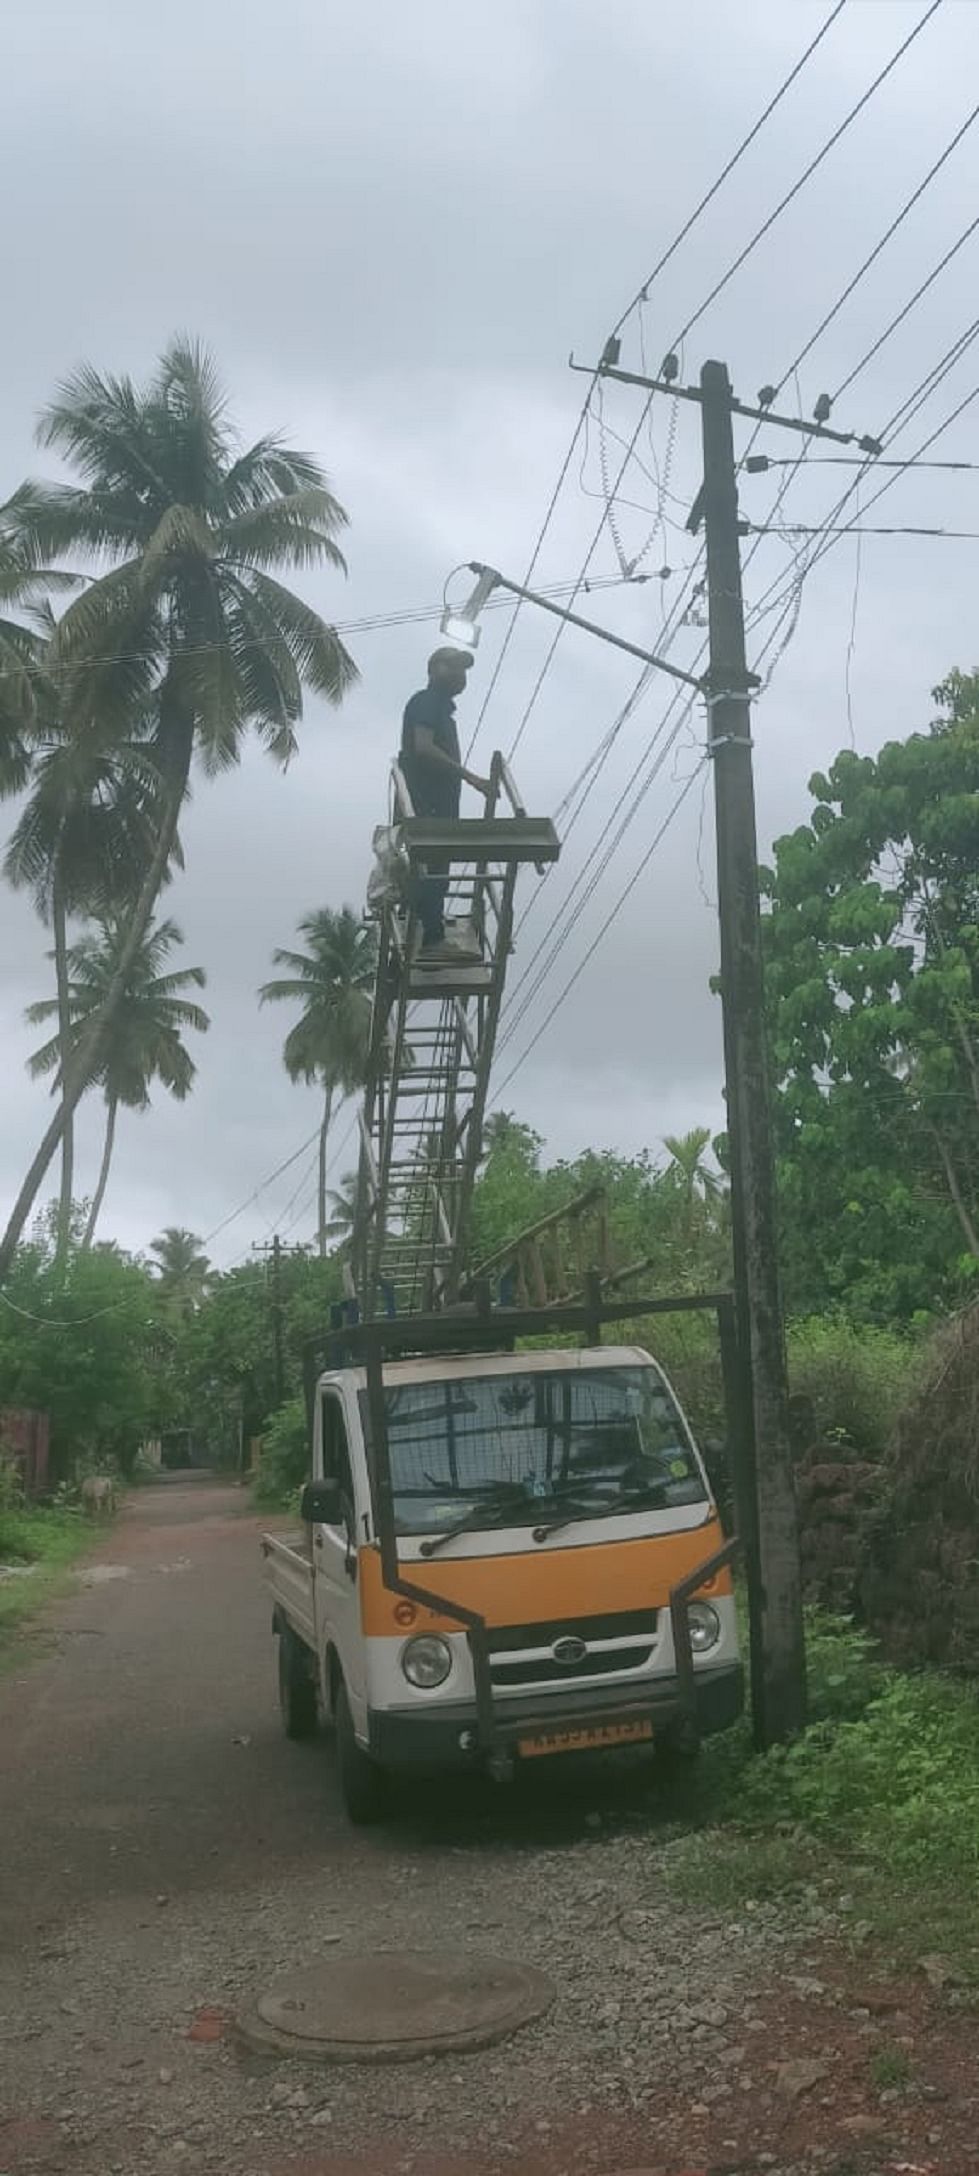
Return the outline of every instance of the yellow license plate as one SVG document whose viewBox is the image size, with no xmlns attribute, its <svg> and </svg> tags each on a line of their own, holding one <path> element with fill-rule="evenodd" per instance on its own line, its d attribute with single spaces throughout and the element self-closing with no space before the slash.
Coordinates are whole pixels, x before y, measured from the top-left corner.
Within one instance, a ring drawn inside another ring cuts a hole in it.
<svg viewBox="0 0 979 2176">
<path fill-rule="evenodd" d="M 584 1752 L 651 1740 L 653 1736 L 652 1720 L 645 1719 L 636 1721 L 541 1732 L 518 1741 L 518 1752 L 523 1759 L 565 1752 Z"/>
</svg>

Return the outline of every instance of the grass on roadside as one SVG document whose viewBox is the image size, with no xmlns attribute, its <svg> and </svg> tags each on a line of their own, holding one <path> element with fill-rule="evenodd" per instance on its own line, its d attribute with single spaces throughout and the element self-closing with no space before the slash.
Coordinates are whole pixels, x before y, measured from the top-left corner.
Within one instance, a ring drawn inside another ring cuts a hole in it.
<svg viewBox="0 0 979 2176">
<path fill-rule="evenodd" d="M 707 1744 L 695 1769 L 670 1784 L 675 1812 L 696 1830 L 677 1857 L 677 1879 L 692 1893 L 727 1905 L 808 1890 L 846 1896 L 846 1912 L 899 1949 L 918 1955 L 947 1952 L 979 1986 L 979 1694 L 975 1687 L 927 1672 L 911 1676 L 889 1669 L 876 1660 L 871 1643 L 846 1623 L 818 1615 L 810 1621 L 809 1648 L 812 1724 L 798 1742 L 755 1757 L 747 1725 Z"/>
<path fill-rule="evenodd" d="M 72 1563 L 91 1545 L 94 1530 L 77 1509 L 57 1507 L 32 1507 L 18 1502 L 0 1506 L 0 1567 L 12 1567 L 14 1576 L 0 1579 L 0 1652 L 6 1645 L 11 1631 L 52 1595 Z"/>
</svg>

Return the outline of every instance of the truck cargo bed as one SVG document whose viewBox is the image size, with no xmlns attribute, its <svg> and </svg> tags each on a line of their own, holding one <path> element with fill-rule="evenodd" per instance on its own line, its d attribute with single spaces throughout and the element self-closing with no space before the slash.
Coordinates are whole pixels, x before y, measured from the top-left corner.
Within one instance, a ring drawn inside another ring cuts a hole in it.
<svg viewBox="0 0 979 2176">
<path fill-rule="evenodd" d="M 293 1632 L 315 1652 L 316 1640 L 313 1595 L 313 1567 L 308 1551 L 300 1542 L 291 1541 L 265 1533 L 260 1539 L 265 1562 L 266 1582 L 276 1608 Z"/>
</svg>

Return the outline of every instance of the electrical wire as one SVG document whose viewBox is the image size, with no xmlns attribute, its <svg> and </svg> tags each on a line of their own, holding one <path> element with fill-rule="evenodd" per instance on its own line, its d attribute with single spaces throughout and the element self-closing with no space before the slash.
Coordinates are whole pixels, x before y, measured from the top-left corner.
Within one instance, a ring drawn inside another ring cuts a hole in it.
<svg viewBox="0 0 979 2176">
<path fill-rule="evenodd" d="M 343 635 L 390 630 L 409 624 L 438 622 L 444 610 L 444 602 L 427 606 L 398 609 L 330 624 L 330 633 Z M 589 592 L 621 587 L 626 582 L 640 584 L 649 580 L 650 576 L 638 574 L 630 577 L 615 574 L 595 577 L 583 584 L 581 580 L 542 585 L 539 594 L 554 599 L 571 598 L 583 587 Z M 118 651 L 98 654 L 84 660 L 86 667 L 139 662 L 143 653 Z M 223 652 L 229 647 L 224 642 L 209 641 L 181 647 L 182 659 Z M 78 671 L 77 663 L 55 664 L 44 665 L 47 678 L 65 677 Z M 505 610 L 510 600 L 502 595 L 488 599 L 485 610 Z M 262 637 L 244 638 L 237 648 L 262 648 Z M 0 671 L 0 680 L 17 676 L 21 667 L 2 667 Z"/>
<path fill-rule="evenodd" d="M 612 329 L 617 337 L 632 314 L 646 301 L 653 286 L 728 179 L 841 14 L 847 0 L 838 1 L 717 176 L 645 278 Z M 571 470 L 599 373 L 594 371 L 523 577 L 522 587 L 530 587 L 568 474 Z M 508 626 L 468 745 L 467 760 L 472 754 L 501 674 L 525 600 L 520 597 L 513 606 Z"/>
<path fill-rule="evenodd" d="M 515 989 L 498 1047 L 501 1051 L 512 1039 L 578 924 L 600 881 L 663 767 L 694 699 L 691 695 L 668 737 L 662 741 L 666 720 L 662 721 L 652 745 L 656 751 L 644 777 L 596 868 L 594 868 L 562 929 L 559 918 L 532 957 L 524 976 Z M 627 785 L 609 817 L 588 861 L 593 861 L 610 830 L 629 790 Z M 549 943 L 550 949 L 529 988 L 525 988 L 535 962 Z M 578 880 L 579 885 L 588 870 L 587 862 Z M 562 913 L 575 897 L 573 891 Z M 641 760 L 645 763 L 649 754 L 648 749 Z"/>
<path fill-rule="evenodd" d="M 951 346 L 937 364 L 932 367 L 925 377 L 895 412 L 888 425 L 884 435 L 889 439 L 891 435 L 904 430 L 918 413 L 926 401 L 930 399 L 949 372 L 962 357 L 975 336 L 977 326 L 970 326 Z M 510 1021 L 509 1028 L 510 1035 L 515 1031 L 541 986 L 543 981 L 552 969 L 556 959 L 571 935 L 578 919 L 595 887 L 598 877 L 596 877 L 585 897 L 579 904 L 578 912 L 573 915 L 564 930 L 560 933 L 556 944 L 552 944 L 552 948 L 544 968 L 538 976 L 532 988 L 527 994 Z M 788 631 L 778 649 L 767 676 L 766 685 L 770 682 L 772 671 L 793 633 L 801 610 L 802 592 L 806 576 L 810 569 L 809 561 L 803 562 L 800 557 L 794 566 L 791 586 L 792 590 L 788 605 L 789 621 Z M 881 486 L 881 491 L 874 495 L 876 499 L 895 481 L 906 466 L 912 465 L 924 456 L 928 449 L 936 440 L 943 430 L 947 429 L 974 396 L 970 394 L 922 445 L 907 464 L 899 464 L 888 482 Z M 857 514 L 852 522 L 835 529 L 832 524 L 824 524 L 815 532 L 823 553 L 837 537 L 851 533 L 855 526 L 865 530 L 867 526 Z M 797 457 L 789 464 L 790 472 L 780 489 L 776 502 L 776 510 L 784 499 L 791 484 L 798 473 L 801 461 L 806 459 L 808 440 L 803 448 L 801 459 Z M 857 477 L 842 496 L 841 507 L 854 492 L 859 493 L 859 488 L 865 474 L 874 465 L 872 457 L 868 457 L 866 461 L 860 465 Z M 860 371 L 870 359 L 872 354 L 878 353 L 882 341 L 874 343 L 873 349 L 867 351 L 866 359 L 862 359 L 850 375 L 849 383 L 853 382 Z M 573 986 L 578 974 L 593 954 L 594 945 L 579 966 L 558 1002 L 563 1002 L 563 998 L 569 988 Z M 752 551 L 748 556 L 750 560 L 758 546 L 761 534 L 771 530 L 772 524 L 759 525 L 759 533 Z M 895 329 L 907 313 L 907 309 L 914 304 L 912 299 L 912 303 L 905 306 L 904 310 L 898 313 L 892 322 Z M 752 617 L 756 617 L 761 610 L 771 609 L 765 598 Z M 542 947 L 538 946 L 536 954 L 529 964 L 529 968 L 533 967 L 535 960 L 539 958 Z M 607 921 L 595 942 L 599 943 L 606 929 L 611 924 Z M 513 1068 L 502 1085 L 505 1090 L 513 1076 Z M 534 1046 L 533 1041 L 517 1063 L 522 1063 L 524 1058 Z M 608 863 L 609 855 L 605 860 L 599 873 L 599 877 Z M 777 625 L 772 635 L 777 638 L 780 631 Z M 847 292 L 851 292 L 857 280 L 853 280 Z M 893 222 L 886 239 L 895 230 Z M 861 277 L 868 266 L 865 265 L 857 277 Z M 814 564 L 817 553 L 813 552 L 811 559 Z M 770 647 L 773 639 L 771 636 L 765 650 Z M 518 997 L 521 984 L 513 994 Z M 915 197 L 915 202 L 922 192 L 920 188 Z M 937 271 L 942 267 L 940 265 L 932 276 L 937 276 Z M 874 254 L 879 254 L 881 243 Z M 791 375 L 793 366 L 785 375 Z M 593 760 L 597 763 L 599 751 Z M 948 252 L 945 260 L 941 260 L 942 265 L 947 260 Z M 905 216 L 910 205 L 905 207 Z M 554 1015 L 549 1013 L 548 1020 Z M 577 813 L 580 814 L 580 805 Z M 540 1033 L 544 1031 L 542 1026 Z"/>
<path fill-rule="evenodd" d="M 874 466 L 873 456 L 868 458 L 842 494 L 817 532 L 812 549 L 798 560 L 791 584 L 793 592 L 800 581 L 805 581 L 828 550 L 845 535 L 850 534 L 859 519 L 863 527 L 866 514 L 900 479 L 906 468 L 922 458 L 979 394 L 977 386 L 950 413 L 921 444 L 908 463 L 897 465 L 850 523 L 840 524 L 837 519 L 852 498 L 859 498 L 861 484 Z M 885 437 L 890 443 L 890 434 L 897 435 L 907 429 L 979 335 L 978 317 L 954 343 L 895 412 L 885 428 Z M 770 636 L 756 665 L 761 662 L 778 632 L 777 627 Z M 792 609 L 791 595 L 786 610 Z M 783 642 L 779 656 L 788 645 Z"/>
<path fill-rule="evenodd" d="M 861 523 L 856 516 L 853 521 L 844 525 L 823 524 L 751 525 L 752 533 L 759 535 L 774 535 L 784 537 L 838 535 L 912 536 L 917 538 L 979 541 L 979 531 L 912 524 L 878 525 Z"/>
<path fill-rule="evenodd" d="M 706 756 L 684 782 L 678 795 L 638 864 L 595 937 L 527 1045 L 496 1090 L 492 1101 L 495 1106 L 549 1027 L 556 1014 L 587 967 L 621 909 L 637 884 L 696 781 L 707 760 Z"/>
<path fill-rule="evenodd" d="M 979 462 L 960 460 L 913 461 L 910 457 L 904 460 L 894 460 L 879 456 L 873 458 L 874 472 L 885 469 L 920 470 L 925 472 L 940 471 L 979 472 Z M 812 468 L 833 465 L 865 469 L 867 464 L 865 456 L 834 457 L 809 455 L 805 466 Z M 796 456 L 780 458 L 766 458 L 766 468 L 773 468 L 796 465 Z"/>
<path fill-rule="evenodd" d="M 979 226 L 979 214 L 966 227 L 949 249 L 837 388 L 832 398 L 834 405 L 867 366 L 902 323 Z"/>
<path fill-rule="evenodd" d="M 268 1175 L 240 1205 L 221 1220 L 201 1241 L 202 1247 L 206 1247 L 258 1200 L 271 1184 L 318 1140 L 319 1130 L 318 1125 L 309 1137 Z"/>
<path fill-rule="evenodd" d="M 925 12 L 841 122 L 718 281 L 672 342 L 672 348 L 678 348 L 752 253 L 863 110 L 940 8 L 943 0 L 931 0 Z"/>
<path fill-rule="evenodd" d="M 896 422 L 899 429 L 907 428 L 912 417 L 919 412 L 924 401 L 931 398 L 939 385 L 965 350 L 965 343 L 971 338 L 973 329 L 968 328 L 966 333 L 958 338 L 937 365 L 933 366 L 910 396 L 900 406 L 886 428 L 889 432 Z M 552 970 L 557 958 L 569 939 L 611 856 L 607 854 L 598 872 L 563 931 L 559 931 L 556 942 L 552 942 L 551 949 L 544 966 L 508 1024 L 508 1029 L 501 1041 L 501 1048 L 517 1028 L 545 979 Z M 770 684 L 772 672 L 792 637 L 800 615 L 803 586 L 809 567 L 797 564 L 793 575 L 792 592 L 787 609 L 789 617 L 788 629 L 779 645 L 771 662 L 765 684 Z M 968 403 L 969 396 L 919 449 L 919 454 L 923 454 L 935 440 L 942 430 L 946 429 Z M 868 468 L 873 466 L 872 457 L 868 457 L 861 470 L 860 474 L 843 495 L 842 503 L 859 489 L 861 478 Z M 651 777 L 636 797 L 631 813 L 617 835 L 619 839 L 652 782 Z M 798 467 L 796 462 L 789 477 L 783 485 L 779 496 L 783 497 Z M 898 479 L 899 470 L 881 488 L 877 498 Z M 760 611 L 766 609 L 766 603 L 764 599 L 762 605 L 756 608 L 752 616 L 752 624 L 756 621 Z M 528 974 L 544 947 L 540 944 L 528 967 Z M 837 536 L 852 532 L 853 523 L 835 532 Z M 514 998 L 518 998 L 521 988 L 526 980 L 526 973 L 514 992 Z M 759 537 L 748 556 L 747 565 L 757 549 L 760 539 Z M 816 533 L 818 538 L 823 539 L 826 535 L 825 527 L 821 527 Z M 680 720 L 668 745 L 672 745 L 681 722 Z M 762 660 L 771 644 L 771 637 L 762 654 Z M 692 707 L 693 697 L 687 701 L 687 711 Z M 777 639 L 780 630 L 777 625 L 773 633 Z M 604 837 L 610 827 L 606 824 Z M 619 808 L 624 796 L 620 796 Z M 828 548 L 824 542 L 823 549 Z"/>
<path fill-rule="evenodd" d="M 119 1311 L 121 1307 L 129 1304 L 129 1297 L 114 1301 L 86 1316 L 76 1317 L 41 1316 L 19 1306 L 0 1287 L 0 1300 L 10 1311 L 21 1319 L 45 1328 L 79 1329 Z"/>
<path fill-rule="evenodd" d="M 620 732 L 647 692 L 655 677 L 655 668 L 646 665 L 605 734 L 559 805 L 556 818 L 569 806 L 582 787 L 581 797 L 563 829 L 562 845 L 564 849 L 608 761 Z M 567 912 L 626 795 L 638 777 L 676 700 L 675 695 L 653 740 L 642 753 L 606 825 L 578 873 L 558 913 L 558 918 Z M 661 654 L 666 655 L 686 616 L 685 600 L 693 587 L 691 568 L 664 627 L 660 643 Z M 545 933 L 509 995 L 507 1013 L 511 1010 L 553 931 L 553 924 L 551 931 Z M 553 870 L 552 865 L 540 878 L 517 924 L 515 935 L 519 936 Z M 695 564 L 700 564 L 704 555 L 701 551 Z"/>
<path fill-rule="evenodd" d="M 979 102 L 977 102 L 880 238 L 802 348 L 777 388 L 777 392 L 809 355 L 821 336 L 835 319 L 868 271 L 876 261 L 969 130 L 979 118 Z M 852 384 L 861 366 L 857 365 L 845 384 Z"/>
<path fill-rule="evenodd" d="M 857 746 L 853 712 L 852 685 L 852 675 L 855 651 L 862 567 L 862 530 L 857 532 L 853 588 L 849 632 L 845 659 L 844 678 L 845 701 L 849 740 L 854 753 Z"/>
<path fill-rule="evenodd" d="M 734 276 L 760 241 L 769 231 L 887 78 L 941 6 L 943 0 L 931 0 L 931 4 L 844 118 L 754 235 L 671 344 L 673 349 L 678 349 L 712 302 Z M 587 572 L 607 522 L 614 518 L 613 509 L 623 479 L 647 420 L 653 395 L 649 394 L 646 399 L 614 484 L 606 493 L 602 517 L 583 562 L 583 576 Z M 546 653 L 508 752 L 511 761 L 522 739 L 551 667 L 556 651 L 565 631 L 566 622 L 559 622 Z M 932 178 L 931 173 L 922 183 L 914 199 L 907 204 L 875 251 L 850 284 L 838 306 L 842 304 L 896 228 Z M 475 744 L 499 672 L 494 672 L 484 703 L 477 719 L 469 751 Z M 591 377 L 584 406 L 587 411 L 601 373 L 597 370 Z M 936 172 L 954 147 L 954 141 L 946 150 L 931 172 Z M 517 614 L 515 610 L 508 633 L 512 633 Z M 625 566 L 624 554 L 619 549 L 620 565 Z M 534 565 L 539 554 L 539 545 L 535 550 Z M 572 445 L 577 445 L 580 426 Z M 781 495 L 783 499 L 788 488 L 786 484 Z M 785 375 L 792 373 L 793 364 Z M 502 664 L 502 652 L 497 665 Z M 521 598 L 516 609 L 524 602 Z"/>
</svg>

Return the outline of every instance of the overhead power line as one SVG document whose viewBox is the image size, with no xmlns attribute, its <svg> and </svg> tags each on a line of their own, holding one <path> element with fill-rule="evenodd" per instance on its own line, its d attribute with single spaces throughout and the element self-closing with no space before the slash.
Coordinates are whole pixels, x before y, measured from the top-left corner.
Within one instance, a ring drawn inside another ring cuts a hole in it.
<svg viewBox="0 0 979 2176">
<path fill-rule="evenodd" d="M 861 536 L 870 535 L 894 537 L 902 536 L 931 539 L 966 540 L 979 540 L 979 531 L 912 524 L 878 525 L 864 523 L 855 517 L 852 522 L 841 525 L 826 523 L 809 525 L 797 523 L 783 525 L 751 524 L 751 532 L 758 535 L 796 536 L 853 535 Z"/>
<path fill-rule="evenodd" d="M 970 112 L 898 212 L 803 346 L 786 372 L 776 392 L 794 375 L 896 233 L 901 227 L 979 116 L 979 102 Z M 862 366 L 858 364 L 845 382 L 848 386 L 853 383 Z"/>
<path fill-rule="evenodd" d="M 683 783 L 680 791 L 637 866 L 593 940 L 524 1050 L 499 1085 L 493 1097 L 494 1106 L 543 1036 L 603 940 L 609 928 L 641 877 L 708 760 L 704 757 Z"/>
<path fill-rule="evenodd" d="M 254 1190 L 232 1211 L 207 1233 L 201 1243 L 204 1248 L 212 1243 L 225 1229 L 255 1203 L 263 1192 L 287 1169 L 309 1150 L 314 1141 L 318 1140 L 319 1130 L 318 1126 L 309 1137 L 258 1184 Z"/>
<path fill-rule="evenodd" d="M 431 605 L 390 610 L 330 624 L 331 633 L 345 636 L 392 629 L 411 624 L 439 622 L 445 608 L 443 601 Z M 640 586 L 653 578 L 637 571 L 627 576 L 621 573 L 594 577 L 582 583 L 580 579 L 541 586 L 540 595 L 556 599 L 570 598 L 584 588 L 588 593 L 626 586 Z M 119 652 L 96 654 L 83 660 L 86 667 L 137 662 L 142 652 Z M 181 647 L 181 657 L 188 658 L 226 650 L 228 645 L 222 642 L 210 641 Z M 46 664 L 44 669 L 48 678 L 77 674 L 79 667 L 76 661 L 62 666 Z M 509 602 L 505 595 L 487 599 L 485 610 L 505 610 Z M 262 637 L 245 638 L 235 647 L 242 649 L 262 647 Z M 18 676 L 22 667 L 0 668 L 0 679 Z"/>
<path fill-rule="evenodd" d="M 925 12 L 790 188 L 755 232 L 670 344 L 673 349 L 678 349 L 747 260 L 874 96 L 940 8 L 943 0 L 932 0 Z"/>
<path fill-rule="evenodd" d="M 880 88 L 942 4 L 942 0 L 931 0 L 931 4 L 773 210 L 672 342 L 671 349 L 680 349 L 687 335 L 773 226 Z M 583 562 L 582 577 L 587 573 L 648 416 L 652 394 L 648 395 Z M 544 685 L 566 628 L 560 623 L 550 643 L 507 753 L 511 758 L 519 746 Z M 529 584 L 561 488 L 575 450 L 594 390 L 601 376 L 600 367 L 591 374 L 582 414 L 534 552 L 531 568 L 522 587 Z M 516 623 L 518 603 L 475 725 L 468 752 L 472 753 Z M 824 32 L 835 18 L 831 17 L 823 27 Z"/>
<path fill-rule="evenodd" d="M 834 405 L 905 320 L 979 226 L 979 215 L 976 215 L 881 333 L 838 387 L 833 397 Z"/>
<path fill-rule="evenodd" d="M 979 329 L 979 320 L 975 327 L 970 326 L 950 347 L 936 365 L 932 366 L 908 397 L 901 403 L 886 427 L 885 436 L 905 430 L 924 404 L 933 397 L 939 386 L 964 353 Z M 897 482 L 907 466 L 913 466 L 917 460 L 924 457 L 929 449 L 979 393 L 979 386 L 965 398 L 923 443 L 908 463 L 895 463 L 893 472 L 870 501 L 861 508 L 850 524 L 838 525 L 832 523 L 820 525 L 814 532 L 816 538 L 825 539 L 822 548 L 823 552 L 833 547 L 843 535 L 848 534 L 865 527 L 862 517 L 866 514 L 869 505 Z M 557 959 L 569 940 L 578 921 L 611 857 L 607 854 L 598 873 L 591 883 L 585 896 L 579 903 L 563 930 L 559 932 L 545 965 L 510 1022 L 509 1029 L 511 1035 L 519 1025 L 530 1004 L 553 969 Z M 611 926 L 617 912 L 632 888 L 631 882 L 606 920 L 588 952 L 566 985 L 556 1004 L 561 1003 L 575 983 L 580 973 Z M 791 632 L 794 627 L 801 601 L 801 590 L 809 567 L 800 574 L 798 569 L 792 585 L 793 592 L 787 610 L 793 612 Z M 859 474 L 842 495 L 837 511 L 841 510 L 851 495 L 859 491 L 859 486 L 866 472 L 875 466 L 874 459 L 868 458 L 861 466 Z M 553 937 L 553 929 L 538 946 L 521 981 L 513 995 L 518 998 L 522 986 L 545 946 Z M 651 777 L 639 791 L 633 803 L 632 809 L 617 835 L 620 839 L 652 781 Z M 755 541 L 746 558 L 746 569 L 759 547 L 762 534 L 771 532 L 771 524 L 758 525 Z M 771 608 L 769 604 L 769 591 L 752 610 L 750 621 L 755 624 L 762 613 Z M 777 640 L 782 622 L 778 622 L 757 662 L 761 664 L 773 642 Z M 518 1065 L 522 1064 L 538 1039 L 536 1035 L 518 1061 Z M 660 731 L 679 697 L 674 697 L 660 726 Z M 516 1066 L 507 1076 L 503 1084 L 504 1089 L 513 1077 Z M 641 766 L 637 766 L 629 783 L 633 784 Z M 627 786 L 617 805 L 617 809 L 621 806 L 629 787 Z M 610 822 L 614 820 L 614 815 L 606 824 L 602 838 L 607 834 Z M 781 574 L 770 587 L 776 589 L 782 578 Z M 671 745 L 682 722 L 681 718 L 671 739 Z M 692 707 L 692 698 L 685 703 L 686 712 Z M 583 870 L 576 882 L 576 886 L 580 883 L 585 873 Z M 600 839 L 588 860 L 594 858 Z M 811 564 L 815 563 L 817 553 L 813 553 Z M 799 464 L 791 463 L 793 473 Z M 549 1022 L 556 1007 L 547 1016 Z M 648 749 L 642 761 L 648 757 Z M 784 495 L 786 484 L 780 496 Z"/>
<path fill-rule="evenodd" d="M 646 277 L 613 328 L 617 337 L 634 311 L 647 299 L 650 290 L 724 185 L 842 13 L 846 0 L 837 0 L 834 7 L 712 183 Z M 586 422 L 591 398 L 598 375 L 596 371 L 591 380 L 520 585 L 530 587 Z M 510 648 L 524 600 L 517 599 L 477 717 L 468 751 L 470 755 L 478 738 Z M 597 537 L 586 560 L 585 573 L 597 541 Z M 552 645 L 550 655 L 556 650 L 558 635 Z"/>
</svg>

